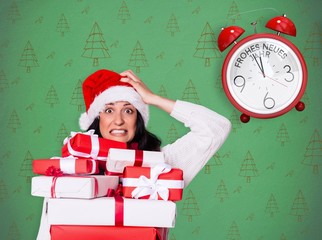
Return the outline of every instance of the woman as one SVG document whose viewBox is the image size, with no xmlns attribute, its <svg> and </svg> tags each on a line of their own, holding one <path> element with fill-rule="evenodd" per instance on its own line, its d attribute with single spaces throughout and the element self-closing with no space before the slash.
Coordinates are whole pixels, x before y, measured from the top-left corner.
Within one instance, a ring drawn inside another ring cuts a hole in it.
<svg viewBox="0 0 322 240">
<path fill-rule="evenodd" d="M 173 167 L 183 169 L 185 186 L 187 186 L 196 175 L 226 140 L 231 128 L 230 122 L 222 116 L 202 106 L 178 100 L 174 101 L 155 94 L 130 70 L 125 71 L 120 74 L 107 70 L 99 70 L 87 78 L 83 84 L 83 91 L 86 108 L 86 112 L 81 115 L 80 120 L 80 125 L 82 130 L 95 129 L 96 134 L 104 138 L 129 143 L 138 143 L 138 149 L 145 150 L 162 151 L 165 156 L 166 162 Z M 160 108 L 185 125 L 191 131 L 176 141 L 161 148 L 161 142 L 156 136 L 146 130 L 149 116 L 148 105 L 151 105 Z"/>
<path fill-rule="evenodd" d="M 225 141 L 231 129 L 231 124 L 226 118 L 202 106 L 182 101 L 175 101 L 156 95 L 130 70 L 125 71 L 120 74 L 107 70 L 98 70 L 87 78 L 83 84 L 83 92 L 86 108 L 86 112 L 82 114 L 79 120 L 81 130 L 94 129 L 99 136 L 108 139 L 133 144 L 137 144 L 138 149 L 156 151 L 163 151 L 166 162 L 174 168 L 179 168 L 183 170 L 185 188 Z M 174 142 L 161 148 L 161 144 L 160 140 L 146 129 L 149 117 L 148 104 L 160 108 L 191 129 L 188 133 Z M 50 239 L 49 226 L 47 222 L 46 207 L 46 199 L 43 206 L 40 228 L 38 233 L 37 240 L 43 240 Z"/>
</svg>

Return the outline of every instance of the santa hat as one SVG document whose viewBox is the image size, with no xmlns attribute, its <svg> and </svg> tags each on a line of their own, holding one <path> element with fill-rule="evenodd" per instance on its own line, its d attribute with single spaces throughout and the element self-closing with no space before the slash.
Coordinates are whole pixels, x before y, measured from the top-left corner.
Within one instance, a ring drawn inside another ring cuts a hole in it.
<svg viewBox="0 0 322 240">
<path fill-rule="evenodd" d="M 119 101 L 126 101 L 133 105 L 141 114 L 146 126 L 149 118 L 149 114 L 148 105 L 144 103 L 141 97 L 131 85 L 127 83 L 119 81 L 122 76 L 115 72 L 103 69 L 95 72 L 86 78 L 82 85 L 84 100 L 86 108 L 86 112 L 82 113 L 79 120 L 79 125 L 82 130 L 87 130 L 92 123 L 99 114 L 105 108 L 105 104 L 114 102 Z"/>
</svg>

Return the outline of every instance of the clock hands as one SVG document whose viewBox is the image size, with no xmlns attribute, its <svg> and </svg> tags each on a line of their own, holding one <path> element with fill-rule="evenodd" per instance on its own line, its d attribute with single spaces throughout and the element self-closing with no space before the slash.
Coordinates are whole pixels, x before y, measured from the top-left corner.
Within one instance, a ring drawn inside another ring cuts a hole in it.
<svg viewBox="0 0 322 240">
<path fill-rule="evenodd" d="M 270 77 L 269 77 L 266 75 L 267 78 L 276 82 L 276 83 L 280 83 L 278 84 L 285 86 L 283 87 L 288 87 L 288 86 Z"/>
<path fill-rule="evenodd" d="M 259 57 L 260 61 L 261 69 L 263 76 L 265 77 L 264 67 L 263 66 L 262 59 L 263 58 Z"/>
<path fill-rule="evenodd" d="M 260 64 L 257 59 L 257 58 L 253 53 L 253 57 L 256 62 L 256 63 L 260 70 L 263 75 L 264 78 L 265 76 L 262 60 L 260 56 L 259 58 L 260 60 Z"/>
<path fill-rule="evenodd" d="M 253 57 L 256 62 L 256 63 L 260 70 L 264 78 L 266 78 L 266 77 L 271 80 L 275 81 L 276 83 L 280 83 L 278 84 L 285 86 L 283 87 L 287 87 L 288 86 L 270 77 L 265 74 L 263 65 L 262 60 L 262 58 L 261 57 L 257 57 L 259 58 L 259 61 L 258 61 L 256 56 L 253 53 Z"/>
</svg>

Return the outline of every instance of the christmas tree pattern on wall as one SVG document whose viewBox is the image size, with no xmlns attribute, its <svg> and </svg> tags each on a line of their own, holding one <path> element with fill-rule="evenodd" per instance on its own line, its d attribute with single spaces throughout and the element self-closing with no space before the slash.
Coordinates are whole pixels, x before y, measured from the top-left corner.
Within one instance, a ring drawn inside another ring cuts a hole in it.
<svg viewBox="0 0 322 240">
<path fill-rule="evenodd" d="M 91 32 L 88 37 L 85 44 L 84 51 L 82 55 L 82 57 L 89 58 L 93 59 L 93 66 L 98 66 L 99 64 L 99 59 L 102 58 L 110 58 L 110 55 L 104 39 L 103 34 L 97 22 L 95 22 L 92 28 Z"/>
<path fill-rule="evenodd" d="M 8 234 L 7 237 L 8 235 L 7 239 L 10 240 L 16 240 L 21 239 L 21 235 L 19 229 L 19 228 L 15 221 L 13 221 L 13 222 L 10 226 L 8 230 Z"/>
<path fill-rule="evenodd" d="M 192 191 L 193 190 L 189 190 L 189 191 L 186 198 L 183 200 L 182 215 L 188 216 L 188 222 L 192 222 L 192 217 L 200 215 L 200 212 L 198 204 Z"/>
<path fill-rule="evenodd" d="M 281 146 L 283 146 L 286 144 L 284 143 L 290 142 L 288 134 L 288 132 L 284 123 L 282 123 L 277 133 L 277 138 L 276 136 L 277 141 L 281 143 Z"/>
<path fill-rule="evenodd" d="M 142 47 L 140 42 L 138 40 L 131 54 L 130 59 L 128 65 L 132 67 L 135 67 L 135 71 L 140 74 L 142 66 L 143 67 L 147 67 L 149 66 L 147 60 L 144 50 Z"/>
<path fill-rule="evenodd" d="M 32 165 L 33 158 L 30 152 L 31 151 L 27 151 L 27 152 L 24 158 L 20 167 L 20 169 L 19 176 L 24 177 L 26 182 L 27 183 L 31 183 L 31 179 L 34 175 L 33 176 Z"/>
<path fill-rule="evenodd" d="M 320 61 L 319 57 L 321 56 L 320 52 L 322 51 L 322 44 L 321 46 L 322 38 L 322 33 L 321 24 L 316 22 L 310 33 L 307 38 L 303 53 L 303 54 L 306 59 L 310 59 L 313 61 L 311 62 L 313 66 L 319 66 L 320 64 L 319 60 Z"/>
<path fill-rule="evenodd" d="M 177 33 L 181 31 L 180 30 L 177 20 L 177 19 L 174 14 L 172 14 L 169 19 L 166 27 L 166 31 L 170 33 L 172 37 L 174 37 L 176 32 Z"/>
<path fill-rule="evenodd" d="M 190 78 L 183 92 L 182 100 L 187 101 L 198 104 L 200 104 L 198 95 L 195 87 L 191 79 Z"/>
<path fill-rule="evenodd" d="M 122 21 L 122 24 L 125 24 L 127 20 L 130 20 L 131 18 L 131 16 L 127 5 L 125 1 L 122 1 L 122 4 L 118 12 L 117 18 Z"/>
<path fill-rule="evenodd" d="M 8 21 L 9 21 L 14 24 L 15 22 L 16 24 L 16 21 L 21 19 L 21 16 L 18 6 L 15 1 L 12 1 L 11 5 L 10 6 L 8 11 L 7 12 L 7 17 Z"/>
<path fill-rule="evenodd" d="M 83 93 L 82 90 L 82 82 L 83 81 L 79 80 L 76 85 L 72 94 L 71 100 L 69 104 L 77 106 L 77 110 L 80 111 L 82 111 L 84 107 Z"/>
<path fill-rule="evenodd" d="M 8 128 L 12 130 L 13 133 L 15 133 L 18 128 L 21 128 L 21 124 L 20 119 L 16 111 L 17 110 L 13 110 L 9 118 L 8 124 Z"/>
<path fill-rule="evenodd" d="M 158 95 L 162 96 L 163 97 L 168 98 L 168 96 L 165 88 L 164 85 L 161 85 L 159 91 L 158 90 Z"/>
<path fill-rule="evenodd" d="M 217 188 L 215 193 L 215 197 L 220 199 L 220 202 L 223 203 L 225 199 L 229 198 L 229 194 L 225 183 L 222 179 L 221 181 Z"/>
<path fill-rule="evenodd" d="M 64 124 L 62 123 L 58 131 L 56 139 L 58 143 L 63 144 L 63 142 L 66 137 L 68 137 L 68 133 L 66 128 Z"/>
<path fill-rule="evenodd" d="M 221 155 L 219 151 L 217 151 L 213 157 L 207 162 L 204 168 L 204 173 L 207 174 L 211 174 L 211 168 L 215 166 L 219 166 L 223 165 L 221 159 L 222 159 Z"/>
<path fill-rule="evenodd" d="M 69 32 L 70 30 L 69 25 L 66 18 L 64 14 L 61 14 L 60 18 L 59 19 L 56 27 L 56 31 L 60 33 L 62 37 L 63 36 L 64 36 L 66 32 Z"/>
<path fill-rule="evenodd" d="M 2 180 L 4 179 L 0 179 L 0 203 L 1 203 L 8 198 L 9 194 L 8 193 L 7 187 L 4 181 Z"/>
<path fill-rule="evenodd" d="M 245 157 L 241 166 L 239 176 L 245 177 L 246 178 L 246 182 L 249 183 L 251 182 L 251 178 L 253 177 L 257 177 L 258 175 L 258 170 L 257 170 L 255 162 L 253 157 L 250 152 L 251 151 L 248 151 Z"/>
<path fill-rule="evenodd" d="M 0 72 L 0 93 L 4 91 L 4 90 L 9 88 L 9 85 L 8 80 L 6 76 L 6 75 L 2 69 Z"/>
<path fill-rule="evenodd" d="M 242 127 L 238 112 L 234 109 L 233 109 L 232 113 L 229 119 L 230 119 L 230 120 L 232 124 L 232 132 L 236 133 L 238 131 L 236 130 L 242 128 Z"/>
<path fill-rule="evenodd" d="M 231 5 L 227 14 L 227 18 L 229 19 L 232 24 L 235 24 L 237 20 L 240 20 L 241 18 L 239 11 L 239 9 L 237 5 L 236 1 L 233 1 Z"/>
<path fill-rule="evenodd" d="M 227 238 L 225 239 L 230 240 L 241 240 L 241 238 L 240 234 L 239 229 L 235 221 L 231 224 L 231 225 L 229 229 L 227 234 Z"/>
<path fill-rule="evenodd" d="M 57 93 L 53 85 L 52 84 L 48 92 L 47 93 L 45 100 L 46 103 L 50 105 L 50 107 L 54 107 L 54 105 L 59 103 L 59 101 Z"/>
<path fill-rule="evenodd" d="M 24 67 L 26 68 L 26 72 L 29 73 L 31 72 L 31 68 L 33 67 L 37 67 L 39 66 L 37 57 L 36 56 L 35 51 L 30 42 L 29 40 L 26 45 L 20 58 L 19 65 L 19 66 Z"/>
<path fill-rule="evenodd" d="M 301 190 L 299 190 L 293 202 L 292 207 L 290 213 L 290 215 L 296 216 L 298 222 L 302 222 L 303 221 L 303 217 L 308 215 L 309 213 L 309 208 L 305 198 Z"/>
<path fill-rule="evenodd" d="M 210 59 L 213 58 L 220 58 L 221 54 L 217 46 L 217 41 L 215 37 L 215 35 L 208 22 L 207 22 L 204 28 L 198 41 L 198 42 L 195 53 L 194 52 L 194 57 L 199 58 L 201 58 L 205 60 L 205 66 L 208 67 L 210 66 Z"/>
<path fill-rule="evenodd" d="M 318 174 L 319 172 L 319 166 L 322 165 L 322 140 L 318 131 L 318 130 L 315 129 L 313 134 L 307 147 L 306 146 L 306 151 L 304 155 L 304 159 L 302 160 L 302 164 L 312 166 L 313 168 L 313 172 L 314 174 Z"/>
<path fill-rule="evenodd" d="M 274 194 L 271 194 L 269 199 L 267 203 L 265 212 L 269 214 L 272 217 L 274 217 L 277 212 L 278 214 L 279 210 L 278 205 L 275 197 Z"/>
<path fill-rule="evenodd" d="M 168 143 L 172 143 L 176 141 L 179 137 L 179 135 L 176 128 L 175 128 L 174 124 L 171 124 L 171 125 L 168 131 L 167 136 L 167 141 Z"/>
</svg>

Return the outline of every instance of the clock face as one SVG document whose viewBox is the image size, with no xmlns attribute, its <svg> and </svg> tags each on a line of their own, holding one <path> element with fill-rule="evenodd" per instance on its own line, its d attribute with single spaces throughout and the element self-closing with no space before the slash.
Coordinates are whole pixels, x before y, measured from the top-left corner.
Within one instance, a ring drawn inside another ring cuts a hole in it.
<svg viewBox="0 0 322 240">
<path fill-rule="evenodd" d="M 242 40 L 235 45 L 228 54 L 223 65 L 223 87 L 229 99 L 237 109 L 246 114 L 253 117 L 264 118 L 269 118 L 278 116 L 285 113 L 294 107 L 299 101 L 305 90 L 307 78 L 307 71 L 305 62 L 299 50 L 288 40 L 279 36 L 272 34 L 254 34 Z"/>
</svg>

